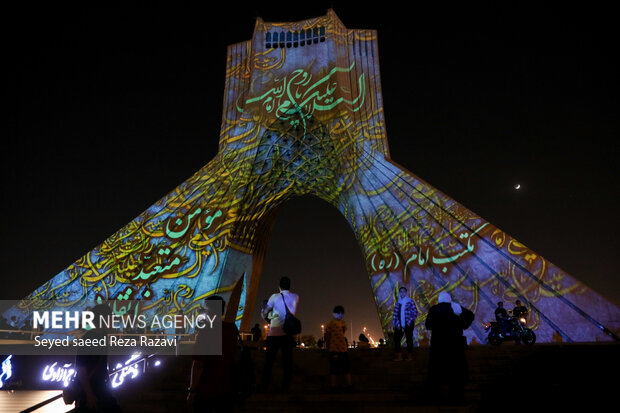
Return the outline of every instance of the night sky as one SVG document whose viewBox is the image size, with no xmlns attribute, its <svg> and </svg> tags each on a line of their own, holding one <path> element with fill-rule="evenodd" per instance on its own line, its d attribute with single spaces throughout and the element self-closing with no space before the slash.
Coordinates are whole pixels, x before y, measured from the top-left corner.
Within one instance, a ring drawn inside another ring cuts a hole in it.
<svg viewBox="0 0 620 413">
<path fill-rule="evenodd" d="M 399 8 L 357 9 L 335 2 L 312 2 L 302 10 L 254 5 L 246 8 L 230 1 L 217 11 L 201 8 L 87 9 L 22 9 L 4 13 L 7 21 L 3 52 L 6 115 L 2 154 L 3 192 L 2 265 L 0 299 L 22 298 L 122 227 L 211 160 L 217 154 L 227 45 L 250 39 L 257 15 L 268 21 L 292 21 L 323 15 L 331 5 L 348 28 L 378 29 L 383 98 L 391 156 L 397 162 L 608 298 L 620 304 L 620 279 L 616 268 L 619 248 L 617 159 L 618 69 L 613 61 L 618 49 L 612 38 L 611 11 L 583 5 L 581 9 L 544 10 L 519 3 L 501 8 L 451 9 L 446 5 L 417 7 L 405 12 Z M 360 251 L 345 219 L 327 203 L 310 197 L 289 201 L 276 222 L 268 250 L 257 302 L 276 291 L 280 275 L 292 277 L 292 290 L 301 294 L 299 314 L 307 333 L 317 334 L 336 304 L 343 304 L 355 338 L 364 324 L 375 338 L 381 333 Z"/>
</svg>

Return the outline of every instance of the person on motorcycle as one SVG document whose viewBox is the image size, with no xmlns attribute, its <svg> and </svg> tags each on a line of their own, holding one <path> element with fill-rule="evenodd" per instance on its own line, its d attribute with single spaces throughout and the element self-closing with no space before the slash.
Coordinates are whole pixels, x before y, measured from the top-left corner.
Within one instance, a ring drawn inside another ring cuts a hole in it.
<svg viewBox="0 0 620 413">
<path fill-rule="evenodd" d="M 522 317 L 527 318 L 528 311 L 526 307 L 522 305 L 521 301 L 520 300 L 516 300 L 515 304 L 516 304 L 512 311 L 513 316 L 517 318 L 518 319 Z"/>
<path fill-rule="evenodd" d="M 508 315 L 507 311 L 503 306 L 503 301 L 502 303 L 501 301 L 497 303 L 497 307 L 495 310 L 495 316 L 497 321 L 500 322 L 501 319 L 507 319 Z"/>
</svg>

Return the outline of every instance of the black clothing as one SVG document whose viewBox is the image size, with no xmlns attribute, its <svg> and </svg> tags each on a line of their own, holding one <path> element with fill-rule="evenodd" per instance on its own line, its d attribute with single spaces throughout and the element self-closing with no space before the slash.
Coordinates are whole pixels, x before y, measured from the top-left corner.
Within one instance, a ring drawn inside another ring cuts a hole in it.
<svg viewBox="0 0 620 413">
<path fill-rule="evenodd" d="M 295 344 L 293 336 L 287 335 L 281 336 L 268 336 L 266 342 L 266 352 L 262 380 L 261 384 L 266 390 L 270 383 L 272 376 L 272 370 L 278 350 L 282 351 L 283 378 L 282 383 L 282 390 L 289 390 L 292 378 L 292 350 Z"/>
<path fill-rule="evenodd" d="M 496 307 L 495 313 L 496 321 L 500 322 L 500 320 L 509 318 L 508 317 L 507 309 L 498 307 L 497 309 Z"/>
<path fill-rule="evenodd" d="M 466 308 L 462 308 L 462 313 L 459 315 L 454 314 L 451 303 L 441 303 L 432 307 L 429 311 L 425 324 L 427 329 L 432 331 L 431 340 L 431 347 L 452 348 L 457 348 L 464 349 L 462 332 L 472 324 L 474 317 L 473 313 Z"/>
<path fill-rule="evenodd" d="M 413 350 L 413 334 L 414 326 L 410 325 L 406 326 L 404 330 L 400 329 L 394 329 L 394 348 L 397 353 L 401 351 L 401 341 L 404 334 L 405 338 L 406 338 L 407 350 L 411 354 Z"/>
<path fill-rule="evenodd" d="M 234 323 L 222 321 L 222 351 L 221 355 L 193 355 L 191 359 L 203 362 L 203 369 L 198 383 L 193 385 L 197 387 L 196 396 L 194 402 L 194 408 L 196 412 L 225 412 L 230 411 L 231 401 L 234 397 L 236 373 L 235 368 L 235 363 L 237 355 L 238 329 Z M 205 329 L 198 331 L 196 342 L 197 348 L 204 348 L 203 341 L 209 339 Z"/>
<path fill-rule="evenodd" d="M 429 383 L 432 387 L 431 391 L 436 396 L 443 384 L 449 384 L 451 396 L 457 399 L 462 399 L 464 386 L 468 379 L 468 367 L 465 352 L 466 344 L 463 330 L 469 327 L 473 321 L 475 315 L 469 310 L 463 307 L 460 315 L 455 314 L 450 303 L 440 303 L 430 308 L 425 324 L 427 329 L 431 331 L 429 359 Z"/>
<path fill-rule="evenodd" d="M 330 374 L 333 375 L 342 374 L 346 374 L 350 372 L 350 367 L 349 360 L 347 352 L 329 352 L 328 357 L 329 362 L 330 366 Z"/>
<path fill-rule="evenodd" d="M 260 341 L 262 334 L 260 327 L 256 326 L 250 330 L 253 335 L 253 341 Z"/>
<path fill-rule="evenodd" d="M 90 377 L 90 385 L 93 392 L 98 399 L 109 396 L 110 392 L 108 386 L 108 382 L 109 378 L 107 368 L 107 355 L 76 355 L 75 365 L 78 368 L 82 367 L 86 369 L 87 374 L 93 373 Z M 86 395 L 83 391 L 78 399 L 78 405 L 85 404 L 86 399 Z"/>
<path fill-rule="evenodd" d="M 232 394 L 233 390 L 233 383 L 234 365 L 237 354 L 238 332 L 236 324 L 228 322 L 222 322 L 222 351 L 221 355 L 193 355 L 191 359 L 203 361 L 203 369 L 202 374 L 199 380 L 197 399 L 202 397 L 206 398 L 213 397 L 218 394 Z M 200 346 L 208 336 L 202 332 L 207 330 L 200 330 L 196 340 L 198 344 L 199 348 L 204 348 L 204 345 Z"/>
<path fill-rule="evenodd" d="M 509 330 L 510 326 L 507 310 L 506 309 L 502 307 L 503 308 L 498 307 L 495 311 L 496 321 L 498 322 L 500 329 L 502 333 L 506 333 Z"/>
<path fill-rule="evenodd" d="M 108 358 L 106 354 L 100 355 L 91 355 L 77 354 L 75 361 L 76 369 L 84 368 L 89 379 L 90 386 L 97 400 L 97 410 L 87 409 L 87 398 L 86 393 L 83 388 L 76 401 L 76 407 L 75 412 L 83 413 L 92 412 L 122 412 L 111 392 L 109 383 L 108 362 Z M 83 335 L 83 339 L 100 339 L 106 335 L 96 330 L 90 330 Z M 80 383 L 78 378 L 73 379 Z"/>
<path fill-rule="evenodd" d="M 528 312 L 527 308 L 524 306 L 518 306 L 513 309 L 513 316 L 517 317 L 518 318 L 523 316 L 527 316 Z"/>
</svg>

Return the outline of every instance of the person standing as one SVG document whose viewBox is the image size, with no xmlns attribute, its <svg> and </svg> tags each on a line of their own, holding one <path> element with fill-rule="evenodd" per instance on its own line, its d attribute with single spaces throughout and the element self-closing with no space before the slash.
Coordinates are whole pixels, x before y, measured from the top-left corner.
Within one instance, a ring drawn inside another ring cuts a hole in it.
<svg viewBox="0 0 620 413">
<path fill-rule="evenodd" d="M 333 319 L 326 324 L 325 331 L 325 338 L 326 348 L 328 352 L 328 358 L 330 366 L 330 390 L 336 390 L 337 374 L 343 374 L 345 378 L 347 389 L 352 389 L 352 383 L 347 350 L 346 331 L 346 323 L 343 319 L 344 309 L 341 305 L 336 305 L 333 311 Z"/>
<path fill-rule="evenodd" d="M 507 310 L 503 306 L 503 302 L 497 302 L 497 307 L 495 310 L 495 317 L 500 329 L 500 334 L 502 337 L 509 332 L 510 328 L 509 318 Z"/>
<path fill-rule="evenodd" d="M 295 344 L 294 337 L 285 333 L 283 327 L 287 311 L 294 315 L 297 310 L 299 299 L 297 294 L 290 292 L 291 280 L 287 277 L 281 277 L 279 284 L 279 292 L 272 295 L 262 309 L 261 312 L 262 317 L 269 320 L 269 329 L 266 344 L 266 352 L 261 385 L 261 391 L 268 391 L 272 376 L 272 370 L 278 350 L 282 350 L 283 370 L 282 392 L 289 392 L 292 376 L 292 350 Z"/>
<path fill-rule="evenodd" d="M 394 308 L 393 318 L 394 338 L 394 348 L 396 355 L 395 361 L 399 361 L 403 360 L 401 348 L 401 341 L 404 334 L 407 344 L 407 359 L 408 361 L 412 360 L 413 344 L 413 332 L 414 326 L 418 313 L 417 308 L 413 300 L 407 294 L 407 289 L 404 287 L 400 287 L 399 292 L 399 298 Z"/>
<path fill-rule="evenodd" d="M 438 303 L 430 308 L 425 323 L 426 329 L 431 331 L 429 359 L 429 375 L 430 395 L 437 401 L 442 396 L 444 384 L 448 386 L 448 396 L 455 402 L 459 403 L 463 401 L 464 386 L 468 379 L 468 369 L 465 351 L 466 347 L 466 341 L 462 331 L 470 326 L 474 318 L 474 313 L 452 301 L 448 292 L 443 291 L 439 294 Z"/>
<path fill-rule="evenodd" d="M 256 342 L 260 341 L 262 337 L 262 332 L 258 323 L 256 323 L 252 329 L 249 331 L 252 333 L 253 341 Z"/>
<path fill-rule="evenodd" d="M 120 413 L 122 410 L 113 396 L 108 370 L 108 359 L 106 350 L 102 350 L 100 354 L 87 354 L 84 348 L 80 348 L 75 358 L 76 374 L 74 382 L 78 389 L 75 403 L 76 407 L 73 411 L 77 413 Z M 100 340 L 106 337 L 110 330 L 101 320 L 111 318 L 112 312 L 106 303 L 96 305 L 91 311 L 94 315 L 96 327 L 87 331 L 82 338 L 86 340 Z"/>
<path fill-rule="evenodd" d="M 195 346 L 197 350 L 193 356 L 187 398 L 189 412 L 229 412 L 236 401 L 235 384 L 235 361 L 237 357 L 239 338 L 239 334 L 236 326 L 233 322 L 222 321 L 222 350 L 221 355 L 202 355 L 209 336 L 206 329 L 200 330 L 197 334 Z M 205 298 L 205 304 L 211 304 L 204 309 L 206 315 L 211 318 L 216 317 L 224 317 L 226 302 L 221 296 L 213 295 Z"/>
</svg>

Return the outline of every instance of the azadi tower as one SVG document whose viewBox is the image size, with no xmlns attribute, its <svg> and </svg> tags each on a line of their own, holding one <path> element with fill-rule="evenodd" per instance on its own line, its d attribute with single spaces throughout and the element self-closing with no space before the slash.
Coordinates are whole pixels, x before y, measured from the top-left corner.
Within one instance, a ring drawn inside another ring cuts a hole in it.
<svg viewBox="0 0 620 413">
<path fill-rule="evenodd" d="M 325 16 L 293 23 L 267 23 L 258 18 L 252 39 L 228 47 L 219 152 L 208 164 L 119 231 L 45 283 L 20 304 L 4 314 L 25 317 L 24 306 L 46 308 L 55 303 L 66 308 L 81 308 L 87 300 L 102 299 L 116 300 L 141 299 L 153 313 L 195 312 L 207 295 L 222 294 L 233 306 L 227 317 L 236 319 L 242 330 L 249 327 L 269 235 L 280 206 L 293 197 L 311 194 L 333 205 L 346 218 L 361 248 L 379 317 L 385 333 L 391 329 L 391 316 L 400 285 L 406 287 L 420 310 L 416 339 L 425 339 L 424 316 L 441 291 L 448 291 L 455 300 L 476 313 L 476 320 L 466 332 L 469 340 L 486 341 L 482 322 L 493 319 L 497 301 L 513 302 L 519 298 L 530 310 L 529 322 L 540 341 L 616 341 L 620 320 L 620 309 L 533 251 L 391 160 L 384 119 L 376 30 L 347 29 L 331 9 Z"/>
</svg>

